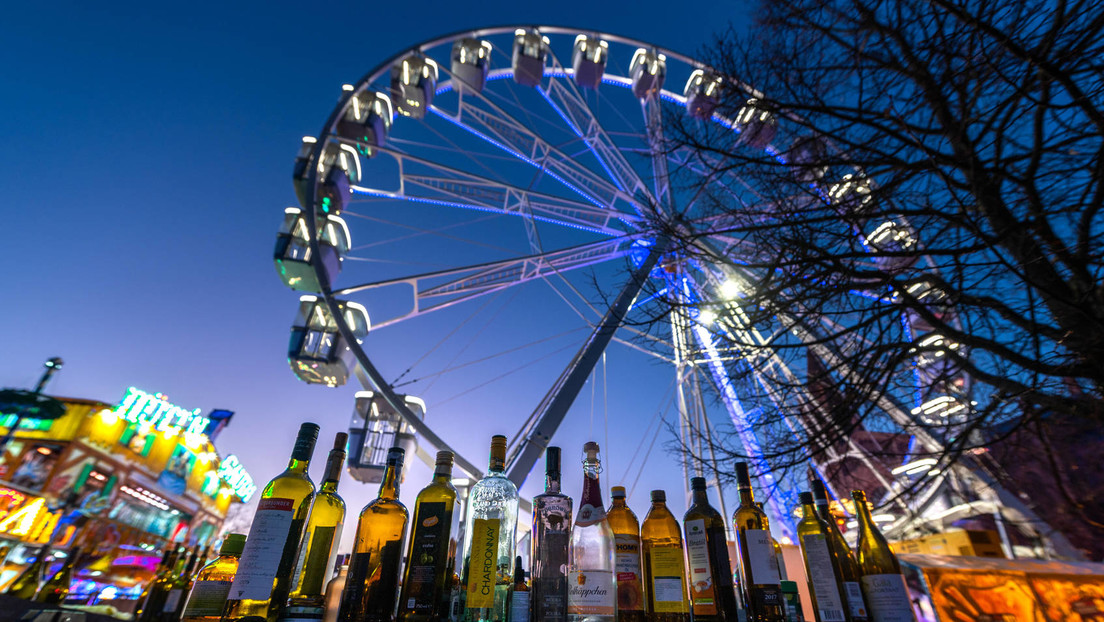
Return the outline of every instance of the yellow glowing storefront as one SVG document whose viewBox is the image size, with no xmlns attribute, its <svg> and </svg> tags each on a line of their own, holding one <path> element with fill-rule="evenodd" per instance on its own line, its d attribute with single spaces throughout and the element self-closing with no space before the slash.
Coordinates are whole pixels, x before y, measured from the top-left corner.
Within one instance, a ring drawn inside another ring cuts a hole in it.
<svg viewBox="0 0 1104 622">
<path fill-rule="evenodd" d="M 234 455 L 220 458 L 211 440 L 229 420 L 172 405 L 164 396 L 129 388 L 118 405 L 75 398 L 56 398 L 67 407 L 64 416 L 52 421 L 24 419 L 0 459 L 0 589 L 4 588 L 42 545 L 53 539 L 51 549 L 62 551 L 80 545 L 84 553 L 102 561 L 98 567 L 109 568 L 114 559 L 139 570 L 155 565 L 158 552 L 178 543 L 190 546 L 213 546 L 231 503 L 247 501 L 256 488 Z M 0 435 L 15 421 L 14 415 L 0 414 Z"/>
</svg>

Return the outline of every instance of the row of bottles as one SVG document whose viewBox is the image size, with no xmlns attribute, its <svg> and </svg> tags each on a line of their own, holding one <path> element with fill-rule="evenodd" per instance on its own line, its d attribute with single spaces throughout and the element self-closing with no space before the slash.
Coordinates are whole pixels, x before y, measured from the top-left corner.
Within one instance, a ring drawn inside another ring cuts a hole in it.
<svg viewBox="0 0 1104 622">
<path fill-rule="evenodd" d="M 49 604 L 61 604 L 69 594 L 69 588 L 75 566 L 81 555 L 82 550 L 79 546 L 70 550 L 61 566 L 46 581 L 41 581 L 48 555 L 48 546 L 43 546 L 39 550 L 31 564 L 20 573 L 4 593 L 19 598 Z"/>
<path fill-rule="evenodd" d="M 583 493 L 576 513 L 572 499 L 561 492 L 561 450 L 551 446 L 546 451 L 546 491 L 533 499 L 531 590 L 515 548 L 519 501 L 517 489 L 505 473 L 506 437 L 492 438 L 488 473 L 469 491 L 463 531 L 459 530 L 457 492 L 451 483 L 453 454 L 439 451 L 432 480 L 416 497 L 413 516 L 398 498 L 405 451 L 391 447 L 378 497 L 365 506 L 358 517 L 353 552 L 346 569 L 328 585 L 346 509 L 336 490 L 345 455 L 346 435 L 338 434 L 330 454 L 322 487 L 316 492 L 307 472 L 319 426 L 303 424 L 287 469 L 265 487 L 248 539 L 224 546 L 224 556 L 235 558 L 236 569 L 216 575 L 213 562 L 203 570 L 227 592 L 220 614 L 216 596 L 184 615 L 187 622 L 274 622 L 307 620 L 333 622 L 673 622 L 785 622 L 799 618 L 787 595 L 792 592 L 765 514 L 754 499 L 746 463 L 735 464 L 741 502 L 733 516 L 738 557 L 730 562 L 723 516 L 709 505 L 704 478 L 691 479 L 692 503 L 680 523 L 667 507 L 664 490 L 651 491 L 651 506 L 642 525 L 626 503 L 624 488 L 614 487 L 608 513 L 602 499 L 600 447 L 591 441 L 583 447 Z M 859 543 L 853 556 L 828 509 L 827 494 L 818 480 L 810 493 L 801 493 L 802 517 L 798 531 L 817 622 L 894 622 L 913 619 L 899 565 L 873 522 L 861 490 L 854 493 L 859 519 Z M 138 622 L 170 622 L 162 618 L 139 618 Z"/>
</svg>

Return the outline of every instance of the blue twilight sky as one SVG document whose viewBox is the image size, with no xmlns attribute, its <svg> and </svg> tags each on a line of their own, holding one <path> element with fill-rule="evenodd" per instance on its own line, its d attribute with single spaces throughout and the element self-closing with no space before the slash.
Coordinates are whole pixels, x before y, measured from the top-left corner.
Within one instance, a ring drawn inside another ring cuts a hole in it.
<svg viewBox="0 0 1104 622">
<path fill-rule="evenodd" d="M 261 485 L 284 465 L 298 422 L 309 419 L 323 424 L 322 448 L 348 423 L 354 388 L 326 389 L 298 382 L 286 367 L 286 340 L 297 297 L 279 283 L 270 257 L 283 206 L 295 204 L 289 173 L 301 135 L 317 133 L 345 82 L 353 82 L 387 56 L 430 37 L 464 28 L 506 24 L 567 24 L 622 34 L 691 54 L 728 23 L 744 24 L 743 3 L 707 0 L 684 5 L 667 2 L 430 2 L 288 3 L 14 3 L 0 17 L 0 204 L 3 247 L 0 288 L 0 386 L 30 386 L 48 356 L 62 356 L 67 363 L 48 389 L 53 394 L 117 401 L 128 386 L 163 392 L 181 406 L 234 409 L 238 416 L 217 443 L 222 454 L 237 453 Z M 619 365 L 624 350 L 610 349 L 609 381 L 585 390 L 555 441 L 565 446 L 567 489 L 578 494 L 576 455 L 586 437 L 606 438 L 603 414 L 608 413 L 609 437 L 625 436 L 608 448 L 610 467 L 605 489 L 624 472 L 659 398 L 618 401 L 617 391 L 633 396 L 656 366 Z M 511 434 L 547 388 L 545 384 L 494 405 L 469 404 L 463 417 L 447 416 L 440 432 L 479 465 L 485 464 L 486 445 L 492 433 Z M 680 473 L 661 448 L 663 433 L 632 503 L 642 513 L 647 507 L 646 491 L 653 487 L 681 488 Z M 353 516 L 377 491 L 349 480 L 342 486 Z M 421 464 L 412 467 L 402 495 L 409 502 L 429 474 Z M 388 347 L 419 352 L 427 344 L 381 342 Z M 517 329 L 520 319 L 503 313 L 502 330 Z M 541 484 L 535 476 L 522 492 L 535 495 Z M 672 495 L 672 510 L 682 513 L 681 495 Z"/>
</svg>

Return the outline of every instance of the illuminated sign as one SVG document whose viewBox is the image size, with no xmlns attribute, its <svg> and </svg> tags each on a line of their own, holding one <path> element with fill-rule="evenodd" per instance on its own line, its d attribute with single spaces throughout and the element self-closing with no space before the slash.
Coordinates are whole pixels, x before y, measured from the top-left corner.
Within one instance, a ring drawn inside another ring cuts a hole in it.
<svg viewBox="0 0 1104 622">
<path fill-rule="evenodd" d="M 0 535 L 15 537 L 28 542 L 47 542 L 60 516 L 60 512 L 51 512 L 47 506 L 44 498 L 26 495 L 21 492 L 6 488 L 0 488 Z"/>
<path fill-rule="evenodd" d="M 153 429 L 162 432 L 182 432 L 193 435 L 202 435 L 209 423 L 208 418 L 200 415 L 200 408 L 189 411 L 170 403 L 161 393 L 151 394 L 131 387 L 114 411 L 115 415 L 127 421 L 138 424 L 140 428 L 147 430 Z"/>
<path fill-rule="evenodd" d="M 244 502 L 248 502 L 252 495 L 256 491 L 256 486 L 250 476 L 234 454 L 221 461 L 218 472 L 219 478 L 226 483 L 239 498 Z"/>
</svg>

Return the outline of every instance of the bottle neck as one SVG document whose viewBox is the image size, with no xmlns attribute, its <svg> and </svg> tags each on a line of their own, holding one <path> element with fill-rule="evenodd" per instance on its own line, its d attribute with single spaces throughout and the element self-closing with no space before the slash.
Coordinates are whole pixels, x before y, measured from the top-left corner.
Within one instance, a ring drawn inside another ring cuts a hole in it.
<svg viewBox="0 0 1104 622">
<path fill-rule="evenodd" d="M 865 497 L 859 499 L 855 499 L 856 514 L 860 531 L 872 532 L 876 532 L 871 513 L 866 501 Z"/>
<path fill-rule="evenodd" d="M 399 495 L 398 472 L 398 467 L 393 464 L 389 464 L 386 468 L 381 485 L 379 495 L 379 499 L 396 499 Z"/>
<path fill-rule="evenodd" d="M 599 476 L 600 467 L 598 462 L 589 460 L 583 463 L 584 478 L 581 504 L 599 508 L 603 506 Z"/>
<path fill-rule="evenodd" d="M 345 459 L 346 453 L 342 450 L 331 450 L 328 457 L 321 490 L 325 492 L 332 492 L 336 491 Z"/>
<path fill-rule="evenodd" d="M 691 504 L 705 506 L 709 504 L 708 495 L 705 490 L 693 490 Z"/>
<path fill-rule="evenodd" d="M 745 505 L 755 507 L 755 503 L 753 491 L 750 484 L 741 484 L 739 487 L 739 494 L 741 505 Z"/>
<path fill-rule="evenodd" d="M 309 459 L 300 459 L 293 457 L 289 460 L 287 471 L 290 472 L 301 473 L 306 474 L 309 464 Z"/>
<path fill-rule="evenodd" d="M 806 519 L 813 520 L 819 522 L 820 518 L 816 508 L 814 504 L 809 504 L 807 503 L 802 505 L 801 509 L 802 513 L 802 520 Z"/>
<path fill-rule="evenodd" d="M 548 472 L 546 475 L 546 483 L 545 492 L 548 493 L 559 494 L 561 491 L 561 474 L 557 472 Z"/>
<path fill-rule="evenodd" d="M 451 465 L 437 465 L 433 475 L 433 481 L 436 483 L 450 483 L 452 478 L 452 466 Z"/>
<path fill-rule="evenodd" d="M 627 508 L 627 503 L 623 497 L 613 497 L 611 504 L 611 508 Z"/>
</svg>

